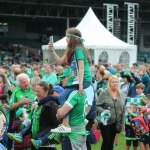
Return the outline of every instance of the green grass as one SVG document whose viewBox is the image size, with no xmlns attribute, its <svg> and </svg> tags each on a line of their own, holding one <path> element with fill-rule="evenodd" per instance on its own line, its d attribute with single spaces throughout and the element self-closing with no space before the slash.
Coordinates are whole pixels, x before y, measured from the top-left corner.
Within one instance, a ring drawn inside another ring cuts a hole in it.
<svg viewBox="0 0 150 150">
<path fill-rule="evenodd" d="M 114 148 L 114 150 L 125 150 L 126 149 L 126 145 L 125 136 L 121 133 L 120 135 L 119 133 L 118 140 L 118 147 Z M 92 144 L 92 150 L 100 150 L 101 145 L 102 141 L 102 137 L 101 136 L 100 142 L 99 142 L 96 144 Z M 57 147 L 57 150 L 61 150 L 61 146 L 59 144 Z M 139 146 L 137 150 L 141 150 L 139 148 Z M 130 148 L 130 150 L 134 149 L 132 148 Z"/>
</svg>

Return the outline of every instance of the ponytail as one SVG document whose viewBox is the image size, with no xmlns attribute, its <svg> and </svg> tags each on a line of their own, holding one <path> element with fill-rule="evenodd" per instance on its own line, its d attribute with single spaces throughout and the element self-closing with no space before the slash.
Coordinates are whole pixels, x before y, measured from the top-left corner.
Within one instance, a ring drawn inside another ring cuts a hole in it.
<svg viewBox="0 0 150 150">
<path fill-rule="evenodd" d="M 49 84 L 49 90 L 48 94 L 51 95 L 53 95 L 54 91 L 53 85 L 51 84 Z"/>
</svg>

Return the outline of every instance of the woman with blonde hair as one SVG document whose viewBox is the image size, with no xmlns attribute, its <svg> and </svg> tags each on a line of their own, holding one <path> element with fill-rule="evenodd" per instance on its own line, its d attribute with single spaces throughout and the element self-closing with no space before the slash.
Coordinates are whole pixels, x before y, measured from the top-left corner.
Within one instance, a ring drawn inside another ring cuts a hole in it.
<svg viewBox="0 0 150 150">
<path fill-rule="evenodd" d="M 99 115 L 100 116 L 103 112 L 108 111 L 108 107 L 110 109 L 110 113 L 111 115 L 107 122 L 107 125 L 103 125 L 102 121 L 101 123 L 100 121 L 100 125 L 101 133 L 103 138 L 103 142 L 101 148 L 101 150 L 113 150 L 113 145 L 115 137 L 116 134 L 122 131 L 120 130 L 123 126 L 125 109 L 124 100 L 124 96 L 119 87 L 119 80 L 117 76 L 113 75 L 109 78 L 108 85 L 108 87 L 101 92 L 97 100 L 97 112 Z"/>
</svg>

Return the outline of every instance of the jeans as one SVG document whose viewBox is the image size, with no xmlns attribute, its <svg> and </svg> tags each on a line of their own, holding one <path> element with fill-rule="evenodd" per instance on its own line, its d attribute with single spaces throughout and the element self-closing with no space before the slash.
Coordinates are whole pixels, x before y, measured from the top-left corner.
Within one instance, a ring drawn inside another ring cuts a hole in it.
<svg viewBox="0 0 150 150">
<path fill-rule="evenodd" d="M 20 132 L 23 138 L 24 137 L 27 135 L 33 133 L 31 131 L 32 127 L 32 123 L 29 125 Z"/>
<path fill-rule="evenodd" d="M 91 147 L 90 139 L 90 135 L 87 135 L 86 146 L 87 146 L 87 150 L 92 150 Z M 89 131 L 90 131 L 91 126 L 92 128 L 93 123 L 93 119 L 88 119 L 89 122 L 88 123 L 86 126 L 86 130 Z"/>
<path fill-rule="evenodd" d="M 43 136 L 39 138 L 38 139 L 42 141 L 42 144 L 44 144 L 50 141 L 48 137 L 49 137 L 51 133 L 49 132 L 47 133 Z"/>
<path fill-rule="evenodd" d="M 59 100 L 60 106 L 64 106 L 63 105 L 67 100 L 69 96 L 71 93 L 72 92 L 75 90 L 79 90 L 78 89 L 77 87 L 71 87 L 69 88 L 68 86 L 60 96 Z M 91 82 L 85 82 L 84 80 L 83 85 L 83 89 L 84 89 L 88 88 L 91 84 Z M 69 113 L 67 113 L 64 118 L 69 118 Z"/>
<path fill-rule="evenodd" d="M 68 136 L 64 136 L 63 139 L 63 145 L 62 143 L 63 150 L 72 150 L 70 139 L 69 140 Z"/>
<path fill-rule="evenodd" d="M 101 133 L 103 140 L 102 147 L 101 145 L 101 150 L 113 150 L 113 145 L 116 133 L 116 124 L 107 125 L 105 126 L 102 124 L 100 124 Z"/>
</svg>

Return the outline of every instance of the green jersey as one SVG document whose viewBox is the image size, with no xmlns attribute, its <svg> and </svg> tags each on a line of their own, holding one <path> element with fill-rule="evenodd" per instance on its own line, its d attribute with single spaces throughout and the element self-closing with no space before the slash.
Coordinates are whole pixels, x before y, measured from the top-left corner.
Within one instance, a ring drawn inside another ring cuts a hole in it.
<svg viewBox="0 0 150 150">
<path fill-rule="evenodd" d="M 52 72 L 50 75 L 47 75 L 47 74 L 42 77 L 42 81 L 44 81 L 48 83 L 49 84 L 51 84 L 55 85 L 57 81 L 57 77 L 55 73 Z"/>
<path fill-rule="evenodd" d="M 23 73 L 27 74 L 29 77 L 29 78 L 33 78 L 34 76 L 34 72 L 31 68 L 27 68 Z"/>
<path fill-rule="evenodd" d="M 18 86 L 13 92 L 10 99 L 10 106 L 11 106 L 16 103 L 20 101 L 24 98 L 29 98 L 31 100 L 35 100 L 36 96 L 36 95 L 33 91 L 31 87 L 28 88 L 28 90 L 24 90 L 22 89 Z"/>
<path fill-rule="evenodd" d="M 138 98 L 142 98 L 145 102 L 146 101 L 146 97 L 142 92 L 142 94 L 138 96 Z M 146 105 L 141 99 L 140 102 L 140 106 L 145 106 Z"/>
<path fill-rule="evenodd" d="M 66 102 L 65 103 L 69 105 L 72 109 L 69 113 L 69 122 L 70 126 L 80 126 L 84 125 L 84 121 L 87 113 L 88 103 L 87 98 L 85 93 L 83 96 L 79 95 L 78 91 L 76 90 L 72 92 L 69 96 Z"/>
<path fill-rule="evenodd" d="M 76 61 L 83 60 L 84 62 L 84 76 L 83 81 L 87 81 L 92 82 L 92 76 L 89 63 L 85 52 L 82 47 L 80 47 L 78 46 L 75 51 L 75 53 Z"/>
<path fill-rule="evenodd" d="M 89 63 L 88 62 L 87 56 L 86 55 L 83 49 L 84 48 L 77 46 L 79 47 L 76 47 L 75 53 L 72 61 L 70 65 L 70 75 L 68 79 L 68 83 L 67 86 L 69 86 L 79 84 L 79 77 L 78 66 L 78 62 L 79 60 L 83 60 L 84 64 L 84 70 L 83 81 L 93 82 L 92 81 L 92 76 Z"/>
</svg>

